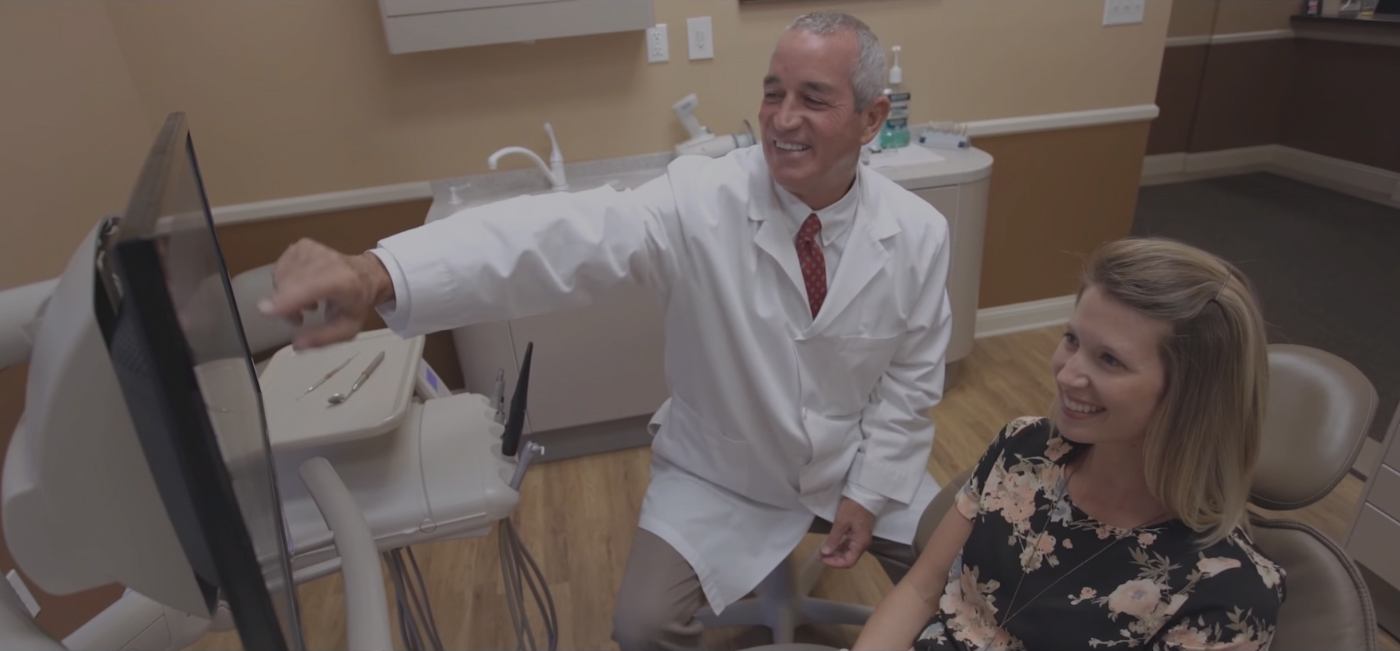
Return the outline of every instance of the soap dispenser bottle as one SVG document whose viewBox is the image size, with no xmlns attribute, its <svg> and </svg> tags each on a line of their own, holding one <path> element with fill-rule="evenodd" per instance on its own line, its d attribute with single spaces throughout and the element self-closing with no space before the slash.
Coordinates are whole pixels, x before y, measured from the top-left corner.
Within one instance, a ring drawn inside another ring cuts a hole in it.
<svg viewBox="0 0 1400 651">
<path fill-rule="evenodd" d="M 908 127 L 909 107 L 911 95 L 902 83 L 902 69 L 899 62 L 901 47 L 896 45 L 892 47 L 894 60 L 889 72 L 889 83 L 884 92 L 891 105 L 890 111 L 880 135 L 880 148 L 891 149 L 907 146 L 910 142 L 910 132 Z"/>
</svg>

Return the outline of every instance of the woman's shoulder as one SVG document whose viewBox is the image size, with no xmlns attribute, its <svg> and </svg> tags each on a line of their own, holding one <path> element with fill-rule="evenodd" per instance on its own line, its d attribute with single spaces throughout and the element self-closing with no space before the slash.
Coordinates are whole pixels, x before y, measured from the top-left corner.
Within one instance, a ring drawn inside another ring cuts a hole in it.
<svg viewBox="0 0 1400 651">
<path fill-rule="evenodd" d="M 1225 538 L 1201 550 L 1195 568 L 1206 579 L 1220 578 L 1239 585 L 1243 589 L 1256 588 L 1275 595 L 1280 603 L 1284 595 L 1285 571 L 1280 565 L 1265 555 L 1242 528 L 1237 528 Z"/>
<path fill-rule="evenodd" d="M 1167 648 L 1195 648 L 1230 642 L 1253 648 L 1266 647 L 1274 635 L 1281 606 L 1285 597 L 1283 568 L 1260 552 L 1243 530 L 1237 529 L 1224 539 L 1204 548 L 1192 545 L 1190 555 L 1183 553 L 1176 564 L 1185 570 L 1184 584 L 1173 601 L 1181 600 L 1171 619 L 1161 630 L 1161 640 Z"/>
<path fill-rule="evenodd" d="M 1271 626 L 1277 621 L 1278 611 L 1285 597 L 1285 571 L 1281 566 L 1263 554 L 1244 531 L 1238 528 L 1227 537 L 1204 548 L 1196 547 L 1191 558 L 1183 560 L 1187 570 L 1186 583 L 1191 595 L 1184 615 L 1214 613 L 1234 614 L 1232 619 L 1251 620 L 1258 626 Z"/>
</svg>

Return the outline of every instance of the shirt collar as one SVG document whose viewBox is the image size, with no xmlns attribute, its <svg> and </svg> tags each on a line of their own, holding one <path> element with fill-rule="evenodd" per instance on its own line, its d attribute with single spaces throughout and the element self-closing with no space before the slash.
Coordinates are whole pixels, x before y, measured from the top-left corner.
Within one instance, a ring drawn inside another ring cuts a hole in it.
<svg viewBox="0 0 1400 651">
<path fill-rule="evenodd" d="M 843 197 L 826 208 L 814 211 L 798 198 L 775 182 L 773 184 L 780 209 L 793 220 L 794 225 L 799 228 L 809 215 L 816 213 L 822 225 L 821 236 L 823 246 L 831 246 L 849 230 L 856 218 L 862 180 L 858 169 L 855 181 Z"/>
</svg>

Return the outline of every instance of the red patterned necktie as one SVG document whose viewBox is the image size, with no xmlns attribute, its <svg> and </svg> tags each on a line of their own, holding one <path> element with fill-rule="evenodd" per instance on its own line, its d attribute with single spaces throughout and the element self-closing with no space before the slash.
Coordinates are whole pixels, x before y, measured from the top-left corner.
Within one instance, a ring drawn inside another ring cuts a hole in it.
<svg viewBox="0 0 1400 651">
<path fill-rule="evenodd" d="M 806 289 L 809 304 L 813 318 L 818 314 L 827 292 L 827 284 L 825 262 L 820 239 L 821 223 L 817 215 L 813 212 L 802 224 L 795 239 L 796 250 Z"/>
</svg>

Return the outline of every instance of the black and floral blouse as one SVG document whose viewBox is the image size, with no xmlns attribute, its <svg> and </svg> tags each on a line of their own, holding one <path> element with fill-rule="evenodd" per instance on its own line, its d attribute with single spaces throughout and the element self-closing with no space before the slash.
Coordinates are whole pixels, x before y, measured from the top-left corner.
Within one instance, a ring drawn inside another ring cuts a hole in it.
<svg viewBox="0 0 1400 651">
<path fill-rule="evenodd" d="M 1100 523 L 1073 505 L 1065 489 L 1066 463 L 1087 447 L 1061 438 L 1045 418 L 1022 418 L 1009 423 L 998 435 L 955 500 L 957 509 L 973 522 L 973 531 L 953 565 L 936 614 L 915 644 L 915 651 L 1120 648 L 1257 650 L 1269 647 L 1284 594 L 1284 573 L 1278 565 L 1261 555 L 1241 529 L 1209 547 L 1201 548 L 1193 531 L 1177 520 L 1135 529 L 1122 529 Z"/>
</svg>

